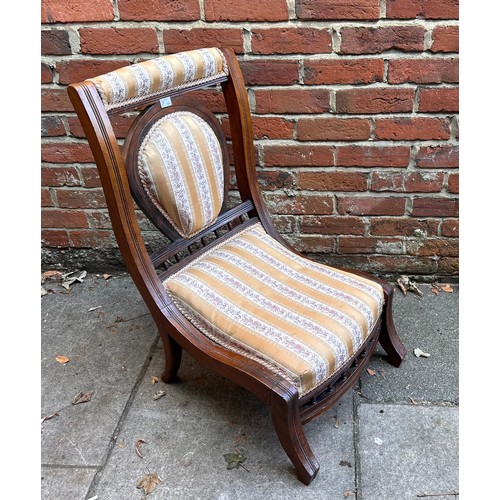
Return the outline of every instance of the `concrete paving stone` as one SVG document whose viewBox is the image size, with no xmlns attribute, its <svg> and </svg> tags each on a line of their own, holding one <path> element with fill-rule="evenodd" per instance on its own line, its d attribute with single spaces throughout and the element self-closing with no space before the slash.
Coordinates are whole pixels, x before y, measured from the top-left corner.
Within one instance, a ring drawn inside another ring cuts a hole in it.
<svg viewBox="0 0 500 500">
<path fill-rule="evenodd" d="M 418 402 L 446 402 L 459 404 L 459 285 L 453 285 L 453 293 L 442 292 L 437 296 L 431 292 L 431 286 L 423 284 L 418 286 L 424 293 L 422 300 L 413 294 L 403 295 L 397 288 L 393 306 L 394 320 L 397 332 L 408 350 L 407 357 L 399 368 L 391 367 L 384 358 L 384 351 L 378 346 L 375 354 L 370 363 L 369 367 L 378 373 L 375 375 L 363 374 L 360 380 L 362 395 L 370 401 L 389 402 L 409 402 L 411 398 Z M 430 358 L 416 357 L 413 352 L 416 347 L 429 354 Z"/>
<path fill-rule="evenodd" d="M 305 426 L 305 430 L 311 446 L 322 467 L 314 481 L 308 488 L 297 480 L 292 466 L 275 434 L 268 408 L 251 394 L 241 388 L 203 368 L 188 355 L 184 354 L 178 380 L 175 384 L 152 383 L 152 377 L 160 375 L 163 364 L 163 351 L 158 349 L 140 386 L 101 478 L 92 493 L 106 499 L 141 498 L 141 491 L 135 487 L 139 479 L 149 471 L 156 472 L 163 481 L 147 498 L 176 499 L 264 499 L 268 500 L 305 499 L 343 499 L 344 492 L 355 489 L 352 391 L 328 412 Z M 247 459 L 244 464 L 248 472 L 242 468 L 228 470 L 223 454 L 242 450 Z M 147 442 L 139 446 L 144 458 L 139 458 L 135 451 L 135 443 L 141 439 Z M 161 389 L 167 394 L 156 401 L 152 397 Z"/>
<path fill-rule="evenodd" d="M 41 316 L 42 321 L 41 358 L 42 381 L 41 386 L 41 418 L 60 410 L 59 415 L 43 423 L 41 434 L 41 455 L 43 464 L 88 466 L 101 464 L 109 446 L 110 440 L 144 364 L 158 340 L 157 330 L 151 317 L 130 278 L 122 274 L 105 281 L 102 277 L 88 276 L 83 282 L 72 285 L 68 294 L 60 285 L 52 288 L 58 292 L 42 297 Z M 93 391 L 91 402 L 71 405 L 74 397 L 82 391 Z M 69 362 L 63 366 L 55 361 L 57 354 L 69 357 Z M 88 310 L 98 306 L 104 306 L 93 311 Z"/>
<path fill-rule="evenodd" d="M 92 480 L 96 472 L 95 468 L 75 468 L 41 467 L 41 498 L 44 500 L 83 500 L 87 498 L 86 495 Z"/>
<path fill-rule="evenodd" d="M 359 445 L 361 494 L 358 500 L 414 500 L 423 494 L 432 495 L 441 494 L 430 498 L 440 500 L 449 500 L 455 497 L 449 495 L 459 491 L 458 435 L 459 429 L 459 412 L 457 407 L 448 407 L 380 404 L 361 404 L 358 409 L 359 421 Z"/>
</svg>

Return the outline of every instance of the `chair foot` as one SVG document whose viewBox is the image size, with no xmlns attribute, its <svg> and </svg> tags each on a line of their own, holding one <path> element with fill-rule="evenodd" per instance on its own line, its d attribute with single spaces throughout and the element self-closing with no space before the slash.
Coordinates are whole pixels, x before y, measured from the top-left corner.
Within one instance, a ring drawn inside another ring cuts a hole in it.
<svg viewBox="0 0 500 500">
<path fill-rule="evenodd" d="M 319 464 L 312 451 L 308 443 L 303 430 L 303 425 L 300 418 L 297 399 L 291 401 L 287 404 L 284 400 L 277 404 L 272 406 L 272 419 L 276 433 L 282 446 L 295 468 L 298 479 L 305 485 L 310 484 L 317 474 L 319 469 Z"/>
<path fill-rule="evenodd" d="M 166 383 L 172 382 L 175 378 L 178 372 L 180 365 L 182 357 L 182 349 L 170 336 L 166 335 L 161 335 L 162 340 L 164 349 L 165 361 L 165 367 L 163 372 L 161 376 L 161 380 Z"/>
<path fill-rule="evenodd" d="M 406 356 L 407 352 L 406 348 L 397 334 L 394 324 L 393 319 L 392 304 L 394 291 L 391 285 L 388 283 L 383 286 L 385 299 L 384 309 L 382 313 L 382 322 L 379 342 L 388 355 L 388 360 L 390 364 L 396 367 L 399 367 Z"/>
</svg>

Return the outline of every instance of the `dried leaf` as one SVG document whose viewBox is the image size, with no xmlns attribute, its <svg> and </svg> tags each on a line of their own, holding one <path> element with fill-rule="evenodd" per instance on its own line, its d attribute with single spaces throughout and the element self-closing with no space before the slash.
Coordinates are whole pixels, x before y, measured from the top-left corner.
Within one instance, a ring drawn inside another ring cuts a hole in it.
<svg viewBox="0 0 500 500">
<path fill-rule="evenodd" d="M 51 419 L 56 416 L 59 416 L 59 413 L 57 412 L 55 413 L 54 413 L 50 415 L 46 416 L 42 418 L 41 423 L 42 423 L 47 420 Z"/>
<path fill-rule="evenodd" d="M 107 280 L 113 276 L 109 274 L 103 274 L 104 281 L 105 280 Z"/>
<path fill-rule="evenodd" d="M 414 351 L 414 355 L 417 357 L 426 357 L 426 358 L 430 357 L 430 354 L 423 351 L 419 348 L 415 348 Z"/>
<path fill-rule="evenodd" d="M 91 312 L 98 309 L 102 308 L 104 306 L 100 305 L 102 306 L 97 306 L 89 308 L 87 312 Z"/>
<path fill-rule="evenodd" d="M 449 285 L 451 284 L 447 284 L 445 285 L 440 287 L 442 291 L 449 293 L 451 293 L 455 290 Z"/>
<path fill-rule="evenodd" d="M 431 292 L 435 294 L 435 295 L 439 295 L 439 290 L 436 288 L 431 288 Z"/>
<path fill-rule="evenodd" d="M 141 439 L 136 442 L 135 447 L 136 454 L 142 459 L 143 459 L 143 456 L 140 451 L 139 448 L 141 444 L 145 443 L 147 442 Z"/>
<path fill-rule="evenodd" d="M 76 276 L 69 278 L 71 275 L 76 273 L 79 271 L 73 271 L 75 272 L 68 273 L 62 276 L 64 280 L 62 284 L 61 285 L 68 290 L 71 285 L 78 281 L 79 282 L 83 282 L 83 279 L 86 277 L 87 273 L 86 271 L 82 271 L 78 276 Z"/>
<path fill-rule="evenodd" d="M 159 382 L 159 378 L 156 376 L 152 376 L 151 379 L 151 381 L 153 385 L 158 382 Z"/>
<path fill-rule="evenodd" d="M 136 486 L 139 489 L 143 489 L 145 495 L 147 495 L 153 491 L 161 481 L 161 480 L 156 473 L 150 473 L 152 474 L 147 474 L 142 477 Z"/>
<path fill-rule="evenodd" d="M 355 492 L 351 490 L 345 490 L 343 494 L 344 498 L 347 498 L 352 495 L 355 495 Z"/>
<path fill-rule="evenodd" d="M 232 469 L 241 467 L 248 471 L 243 465 L 243 462 L 245 462 L 247 458 L 243 453 L 228 453 L 223 455 L 227 463 L 228 464 L 227 469 Z"/>
<path fill-rule="evenodd" d="M 74 405 L 83 403 L 88 402 L 91 400 L 92 395 L 94 391 L 88 391 L 84 392 L 81 392 L 73 399 L 72 404 Z"/>
<path fill-rule="evenodd" d="M 61 364 L 65 364 L 69 362 L 69 358 L 63 355 L 57 355 L 55 358 L 56 361 Z"/>
<path fill-rule="evenodd" d="M 376 375 L 377 372 L 375 370 L 368 368 L 367 367 L 366 371 L 369 375 L 373 376 Z"/>
<path fill-rule="evenodd" d="M 153 399 L 153 400 L 157 400 L 164 396 L 165 396 L 166 392 L 162 390 L 161 390 L 154 394 Z"/>
<path fill-rule="evenodd" d="M 41 274 L 41 284 L 45 283 L 45 281 L 49 279 L 53 280 L 57 280 L 61 279 L 63 275 L 62 272 L 54 270 L 48 270 L 50 271 L 46 271 Z"/>
<path fill-rule="evenodd" d="M 341 466 L 352 468 L 352 463 L 348 461 L 344 460 L 341 460 L 339 463 L 340 467 Z"/>
<path fill-rule="evenodd" d="M 47 290 L 42 286 L 41 287 L 41 296 L 43 296 L 47 294 L 48 294 Z"/>
</svg>

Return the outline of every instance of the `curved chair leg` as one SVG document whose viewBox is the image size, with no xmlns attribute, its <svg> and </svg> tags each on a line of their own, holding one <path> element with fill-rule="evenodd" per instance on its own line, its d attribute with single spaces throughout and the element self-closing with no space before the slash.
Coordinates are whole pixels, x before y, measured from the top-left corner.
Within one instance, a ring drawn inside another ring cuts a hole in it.
<svg viewBox="0 0 500 500">
<path fill-rule="evenodd" d="M 379 342 L 388 355 L 388 362 L 394 366 L 399 367 L 406 356 L 407 350 L 403 344 L 396 331 L 393 320 L 392 304 L 394 291 L 391 285 L 388 283 L 383 285 L 385 300 L 384 309 L 382 313 L 382 322 Z"/>
<path fill-rule="evenodd" d="M 319 464 L 310 447 L 305 436 L 298 408 L 298 402 L 296 398 L 288 403 L 284 400 L 272 405 L 271 411 L 274 427 L 280 442 L 282 446 L 295 468 L 299 480 L 306 485 L 310 484 L 315 477 L 319 469 Z"/>
<path fill-rule="evenodd" d="M 171 337 L 166 334 L 160 334 L 163 343 L 165 359 L 165 367 L 161 377 L 162 381 L 166 383 L 172 382 L 175 378 L 178 372 L 180 366 L 182 355 L 182 349 Z"/>
</svg>

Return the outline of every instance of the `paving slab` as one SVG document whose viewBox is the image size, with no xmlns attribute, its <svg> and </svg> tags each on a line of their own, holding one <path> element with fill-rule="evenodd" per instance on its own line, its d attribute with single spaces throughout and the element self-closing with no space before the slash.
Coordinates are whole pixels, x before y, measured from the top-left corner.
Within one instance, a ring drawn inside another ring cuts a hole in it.
<svg viewBox="0 0 500 500">
<path fill-rule="evenodd" d="M 79 500 L 85 500 L 87 497 L 87 493 L 96 472 L 96 468 L 82 468 L 66 467 L 62 468 L 50 467 L 41 467 L 41 498 L 44 500 L 60 500 L 64 499 Z"/>
<path fill-rule="evenodd" d="M 411 405 L 361 404 L 358 409 L 359 425 L 360 483 L 361 490 L 357 500 L 416 500 L 421 495 L 432 495 L 426 498 L 441 500 L 454 499 L 453 493 L 459 492 L 458 433 L 458 407 L 435 407 Z"/>
</svg>

